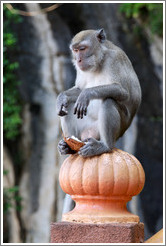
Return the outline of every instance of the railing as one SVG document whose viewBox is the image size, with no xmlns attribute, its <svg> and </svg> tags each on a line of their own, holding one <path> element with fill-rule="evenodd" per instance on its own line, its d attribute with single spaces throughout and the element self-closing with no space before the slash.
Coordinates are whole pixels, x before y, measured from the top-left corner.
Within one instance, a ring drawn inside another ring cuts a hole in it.
<svg viewBox="0 0 166 246">
<path fill-rule="evenodd" d="M 162 229 L 150 238 L 143 243 L 163 243 L 163 229 Z"/>
</svg>

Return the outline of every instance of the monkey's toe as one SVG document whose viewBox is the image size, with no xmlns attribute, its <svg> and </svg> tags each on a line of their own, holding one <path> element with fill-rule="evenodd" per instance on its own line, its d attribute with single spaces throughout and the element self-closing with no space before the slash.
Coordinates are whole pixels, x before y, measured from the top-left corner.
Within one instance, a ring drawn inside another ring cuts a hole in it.
<svg viewBox="0 0 166 246">
<path fill-rule="evenodd" d="M 91 157 L 96 155 L 96 149 L 92 146 L 90 145 L 92 144 L 87 144 L 85 145 L 81 148 L 80 149 L 78 153 L 80 155 L 84 157 Z"/>
<path fill-rule="evenodd" d="M 110 151 L 110 150 L 104 143 L 93 138 L 87 138 L 85 142 L 86 144 L 81 148 L 80 149 L 78 153 L 79 154 L 84 157 L 90 157 L 100 155 L 104 153 L 106 153 Z"/>
</svg>

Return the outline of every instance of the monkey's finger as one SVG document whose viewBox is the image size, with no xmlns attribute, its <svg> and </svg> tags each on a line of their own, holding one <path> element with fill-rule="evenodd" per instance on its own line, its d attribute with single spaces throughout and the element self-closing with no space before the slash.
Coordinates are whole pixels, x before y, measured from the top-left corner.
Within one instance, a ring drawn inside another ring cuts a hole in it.
<svg viewBox="0 0 166 246">
<path fill-rule="evenodd" d="M 64 150 L 69 147 L 65 146 L 61 146 L 61 149 Z"/>
<path fill-rule="evenodd" d="M 80 149 L 78 152 L 79 155 L 84 156 L 88 156 L 89 148 L 90 146 L 85 145 L 81 148 Z"/>
<path fill-rule="evenodd" d="M 57 113 L 59 116 L 62 109 L 62 105 L 58 106 L 60 105 L 57 105 Z"/>
<path fill-rule="evenodd" d="M 57 114 L 60 116 L 64 116 L 68 114 L 67 112 L 62 111 Z"/>
<path fill-rule="evenodd" d="M 77 115 L 78 120 L 81 116 L 80 105 L 80 104 L 77 104 L 76 108 L 74 110 L 74 114 L 78 114 Z"/>
<path fill-rule="evenodd" d="M 61 107 L 58 113 L 59 116 L 64 116 L 68 114 L 68 112 L 64 106 L 62 104 Z"/>
<path fill-rule="evenodd" d="M 83 113 L 86 117 L 87 113 L 87 107 L 84 107 L 83 109 Z"/>
<path fill-rule="evenodd" d="M 67 114 L 68 112 L 65 105 L 62 105 L 62 109 L 61 110 L 65 113 Z"/>
<path fill-rule="evenodd" d="M 90 146 L 90 144 L 86 143 L 88 144 L 86 144 L 82 147 L 81 147 L 79 151 L 83 151 L 88 149 Z"/>
<path fill-rule="evenodd" d="M 64 155 L 69 154 L 70 150 L 69 148 L 61 149 L 63 148 L 58 148 L 59 151 L 61 155 Z"/>
<path fill-rule="evenodd" d="M 59 143 L 58 146 L 60 146 L 64 147 L 68 146 L 66 142 L 62 143 Z"/>
<path fill-rule="evenodd" d="M 83 105 L 80 109 L 80 117 L 82 120 L 84 113 Z"/>
<path fill-rule="evenodd" d="M 74 107 L 74 114 L 78 113 L 77 112 L 77 110 L 78 104 L 75 104 Z"/>
<path fill-rule="evenodd" d="M 79 119 L 81 117 L 80 114 L 80 109 L 77 109 L 77 118 Z"/>
<path fill-rule="evenodd" d="M 65 139 L 61 139 L 58 144 L 58 146 L 63 146 L 67 147 L 69 145 L 63 140 Z"/>
</svg>

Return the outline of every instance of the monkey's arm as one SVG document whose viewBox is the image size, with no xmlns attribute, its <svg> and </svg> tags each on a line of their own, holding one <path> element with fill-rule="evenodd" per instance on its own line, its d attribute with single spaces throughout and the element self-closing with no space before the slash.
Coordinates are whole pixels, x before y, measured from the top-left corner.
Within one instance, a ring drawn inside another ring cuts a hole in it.
<svg viewBox="0 0 166 246">
<path fill-rule="evenodd" d="M 81 90 L 77 87 L 74 86 L 74 87 L 59 94 L 57 98 L 57 105 L 56 103 L 57 113 L 58 115 L 63 116 L 67 115 L 68 111 L 67 112 L 67 108 L 69 104 L 69 103 L 74 102 L 76 101 L 78 97 L 81 92 Z"/>
<path fill-rule="evenodd" d="M 127 99 L 129 94 L 127 90 L 123 88 L 121 84 L 119 83 L 115 83 L 108 85 L 98 86 L 91 88 L 84 89 L 87 90 L 85 93 L 89 93 L 91 101 L 93 99 L 100 99 L 111 98 L 115 100 L 122 101 L 123 101 Z"/>
<path fill-rule="evenodd" d="M 78 119 L 79 118 L 83 118 L 83 115 L 86 115 L 87 111 L 87 108 L 89 104 L 90 100 L 97 99 L 102 99 L 111 98 L 117 101 L 122 101 L 127 100 L 127 99 L 129 95 L 128 91 L 121 86 L 121 84 L 116 83 L 112 83 L 114 84 L 99 86 L 84 89 L 79 95 L 74 107 L 74 114 L 77 114 Z"/>
</svg>

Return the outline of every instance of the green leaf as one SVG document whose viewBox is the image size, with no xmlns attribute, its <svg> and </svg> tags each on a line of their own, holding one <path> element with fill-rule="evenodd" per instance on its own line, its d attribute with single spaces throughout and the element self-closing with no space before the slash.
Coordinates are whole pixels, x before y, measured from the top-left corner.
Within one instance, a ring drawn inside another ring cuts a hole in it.
<svg viewBox="0 0 166 246">
<path fill-rule="evenodd" d="M 23 19 L 16 14 L 12 14 L 7 8 L 4 3 L 3 7 L 4 13 L 3 41 L 3 104 L 3 122 L 4 138 L 14 141 L 19 135 L 20 127 L 22 123 L 21 115 L 22 107 L 22 101 L 19 94 L 18 87 L 20 83 L 17 76 L 17 71 L 19 64 L 16 59 L 17 43 L 17 37 L 15 33 L 12 28 L 13 24 L 18 23 Z"/>
<path fill-rule="evenodd" d="M 150 31 L 151 29 L 152 34 L 156 34 L 160 36 L 162 36 L 163 32 L 163 4 L 161 3 L 147 3 L 141 2 L 143 3 L 122 3 L 120 6 L 119 10 L 123 13 L 124 13 L 127 18 L 136 18 L 134 19 L 140 18 L 142 21 L 144 27 L 149 27 Z"/>
<path fill-rule="evenodd" d="M 16 186 L 15 186 L 11 188 L 8 188 L 8 192 L 11 193 L 18 191 L 20 189 Z"/>
<path fill-rule="evenodd" d="M 9 172 L 9 170 L 5 170 L 7 169 L 3 170 L 3 175 L 7 175 Z"/>
</svg>

